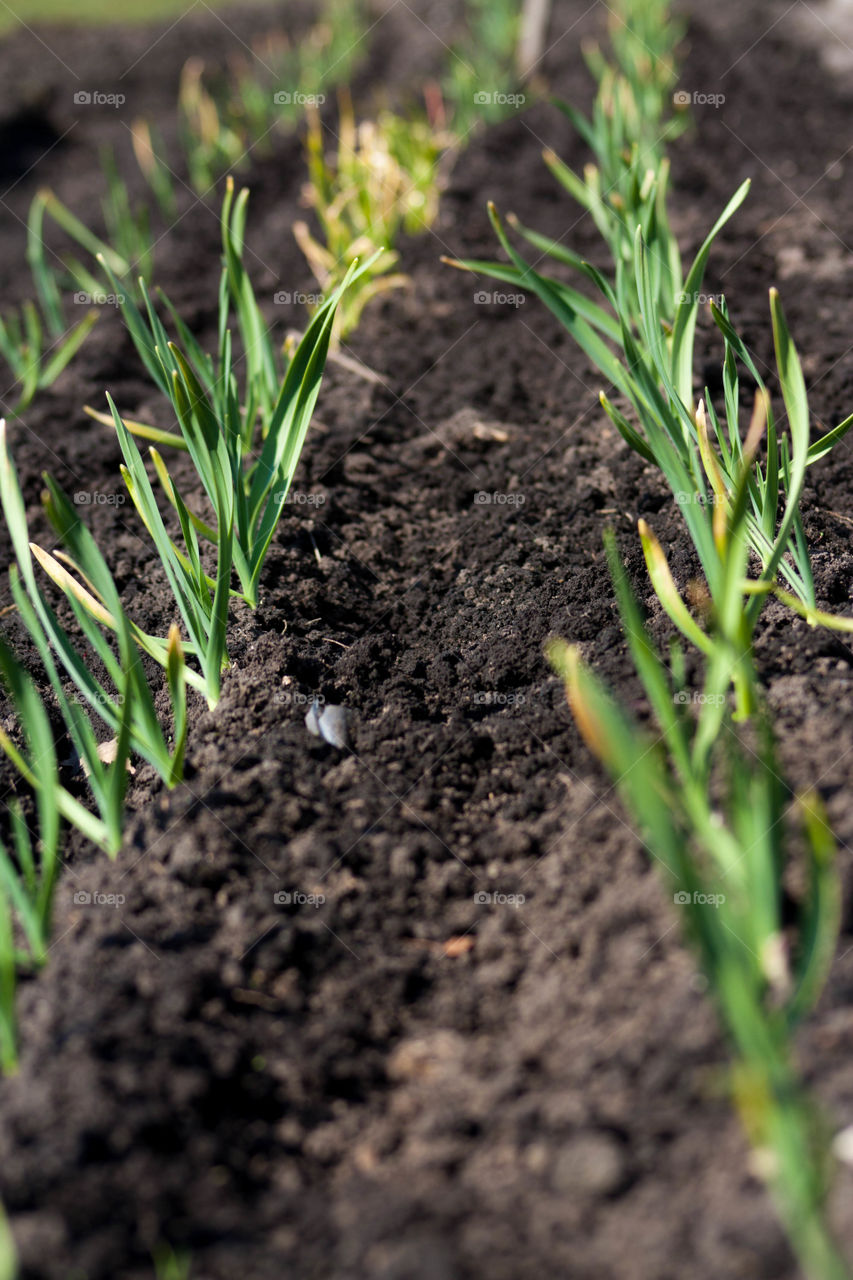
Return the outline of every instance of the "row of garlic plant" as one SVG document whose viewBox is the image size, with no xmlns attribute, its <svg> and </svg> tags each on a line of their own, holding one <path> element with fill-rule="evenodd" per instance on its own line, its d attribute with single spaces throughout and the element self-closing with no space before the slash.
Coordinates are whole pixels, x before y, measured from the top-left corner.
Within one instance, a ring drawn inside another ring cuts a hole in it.
<svg viewBox="0 0 853 1280">
<path fill-rule="evenodd" d="M 676 79 L 674 52 L 680 32 L 664 0 L 621 0 L 611 24 L 611 57 L 594 50 L 588 58 L 599 85 L 591 118 L 565 108 L 596 158 L 579 176 L 548 151 L 544 159 L 564 188 L 591 215 L 609 250 L 612 268 L 604 273 L 570 249 L 512 220 L 511 227 L 539 253 L 532 263 L 516 247 L 493 206 L 489 215 L 509 262 L 456 262 L 540 297 L 607 381 L 601 405 L 630 448 L 659 470 L 673 493 L 704 577 L 704 600 L 697 618 L 677 587 L 660 542 L 642 519 L 639 532 L 651 586 L 682 639 L 673 643 L 668 666 L 656 652 L 611 535 L 606 536 L 607 555 L 632 661 L 647 695 L 653 733 L 618 708 L 574 646 L 555 639 L 548 650 L 583 738 L 611 775 L 683 911 L 685 930 L 702 966 L 732 1049 L 731 1090 L 794 1249 L 811 1280 L 838 1280 L 849 1275 L 826 1220 L 830 1167 L 829 1130 L 804 1090 L 794 1062 L 793 1033 L 821 992 L 833 958 L 840 919 L 840 892 L 833 836 L 816 792 L 798 796 L 794 823 L 755 662 L 753 641 L 763 605 L 772 593 L 812 623 L 851 631 L 853 622 L 818 610 L 800 504 L 807 468 L 828 453 L 853 424 L 853 415 L 813 441 L 804 377 L 776 290 L 769 296 L 777 372 L 785 413 L 775 417 L 770 393 L 722 298 L 710 308 L 722 338 L 723 406 L 694 393 L 694 343 L 703 280 L 712 243 L 748 194 L 747 182 L 732 196 L 686 272 L 668 214 L 666 141 L 684 126 L 669 110 Z M 783 876 L 799 836 L 807 888 L 793 908 L 785 900 Z M 699 652 L 703 679 L 695 698 L 687 691 L 685 641 Z M 742 431 L 741 369 L 758 388 L 746 430 Z M 543 260 L 572 269 L 587 286 L 584 291 L 542 269 Z"/>
</svg>

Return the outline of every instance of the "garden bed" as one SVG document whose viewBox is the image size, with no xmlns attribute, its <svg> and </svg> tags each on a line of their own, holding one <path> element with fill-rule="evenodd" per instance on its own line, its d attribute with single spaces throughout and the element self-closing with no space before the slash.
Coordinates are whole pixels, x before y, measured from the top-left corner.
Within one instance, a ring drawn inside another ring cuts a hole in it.
<svg viewBox="0 0 853 1280">
<path fill-rule="evenodd" d="M 21 1074 L 0 1083 L 0 1187 L 28 1280 L 142 1280 L 162 1243 L 191 1252 L 194 1280 L 472 1280 L 534 1277 L 792 1280 L 798 1273 L 726 1096 L 726 1050 L 656 873 L 609 785 L 581 742 L 541 646 L 554 632 L 573 639 L 626 703 L 642 713 L 602 555 L 602 529 L 613 524 L 638 591 L 652 605 L 634 529 L 639 515 L 651 520 L 681 580 L 690 574 L 679 512 L 660 479 L 623 445 L 597 404 L 599 377 L 539 304 L 477 303 L 477 281 L 438 265 L 439 255 L 492 256 L 486 199 L 557 236 L 596 260 L 597 239 L 542 166 L 542 144 L 580 165 L 584 149 L 558 112 L 540 105 L 477 136 L 455 167 L 434 232 L 401 245 L 412 287 L 370 307 L 348 349 L 382 376 L 378 385 L 331 364 L 296 483 L 264 572 L 259 610 L 239 615 L 222 701 L 213 713 L 194 700 L 186 785 L 169 795 L 145 766 L 132 781 L 128 838 L 116 865 L 74 844 L 59 889 L 51 965 L 21 991 Z M 689 253 L 744 176 L 754 189 L 713 252 L 706 289 L 724 293 L 750 347 L 770 363 L 767 287 L 780 286 L 818 420 L 830 426 L 853 409 L 853 251 L 844 243 L 853 193 L 848 94 L 779 6 L 692 5 L 683 88 L 726 101 L 692 108 L 696 127 L 673 147 L 676 227 Z M 269 26 L 269 10 L 211 13 L 202 4 L 172 29 L 18 34 L 0 44 L 4 200 L 0 279 L 9 300 L 27 296 L 22 219 L 37 188 L 48 183 L 83 219 L 97 217 L 96 146 L 145 113 L 171 138 L 177 75 L 190 49 L 213 59 Z M 119 445 L 81 410 L 110 390 L 122 411 L 169 426 L 115 313 L 107 312 L 62 378 L 9 428 L 36 528 L 42 469 L 91 499 L 91 517 L 132 617 L 151 631 L 169 620 L 160 570 L 129 506 L 116 505 Z M 769 605 L 756 647 L 792 786 L 818 785 L 827 802 L 849 885 L 853 839 L 853 651 Z M 304 176 L 299 142 L 285 140 L 249 167 L 248 269 L 283 331 L 305 322 L 298 307 L 274 304 L 275 292 L 313 287 L 291 233 Z M 825 997 L 799 1041 L 806 1078 L 838 1128 L 853 1122 L 853 945 L 849 912 Z M 848 613 L 853 580 L 851 454 L 846 442 L 811 471 L 804 512 L 821 604 Z M 157 245 L 155 276 L 207 342 L 215 322 L 219 228 L 215 210 L 186 196 L 178 225 Z M 391 94 L 433 72 L 449 25 L 445 6 L 395 4 L 379 23 L 355 96 L 385 81 Z M 600 29 L 601 14 L 574 0 L 556 5 L 547 77 L 559 96 L 584 104 L 591 96 L 577 41 Z M 313 694 L 351 709 L 352 752 L 340 752 L 307 735 L 303 715 Z M 842 1243 L 853 1249 L 852 1172 L 839 1172 L 833 1213 Z M 79 87 L 118 92 L 128 99 L 118 110 L 74 105 Z M 710 380 L 719 350 L 703 327 Z M 670 628 L 654 606 L 653 629 L 664 640 Z"/>
</svg>

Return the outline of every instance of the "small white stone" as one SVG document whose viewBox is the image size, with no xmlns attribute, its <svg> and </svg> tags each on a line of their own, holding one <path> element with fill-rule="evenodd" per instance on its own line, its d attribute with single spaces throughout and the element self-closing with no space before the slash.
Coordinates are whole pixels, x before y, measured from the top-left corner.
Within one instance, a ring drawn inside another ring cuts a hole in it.
<svg viewBox="0 0 853 1280">
<path fill-rule="evenodd" d="M 320 723 L 321 707 L 316 698 L 311 704 L 305 718 L 305 724 L 308 731 L 314 736 L 320 737 Z"/>
<path fill-rule="evenodd" d="M 838 1160 L 848 1165 L 853 1166 L 853 1124 L 838 1132 L 833 1142 L 833 1150 L 835 1155 Z"/>
</svg>

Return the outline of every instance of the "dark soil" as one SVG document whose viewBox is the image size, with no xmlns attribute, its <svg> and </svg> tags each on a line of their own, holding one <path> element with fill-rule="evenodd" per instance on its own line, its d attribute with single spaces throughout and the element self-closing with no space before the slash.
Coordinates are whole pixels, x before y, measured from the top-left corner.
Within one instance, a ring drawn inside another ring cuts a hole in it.
<svg viewBox="0 0 853 1280">
<path fill-rule="evenodd" d="M 596 235 L 551 182 L 539 156 L 544 141 L 576 165 L 586 157 L 562 115 L 539 106 L 478 136 L 456 165 L 435 231 L 401 248 L 413 286 L 370 308 L 350 349 L 383 376 L 377 388 L 332 365 L 295 488 L 315 501 L 289 507 L 266 566 L 260 608 L 235 620 L 232 670 L 215 713 L 194 704 L 187 784 L 168 795 L 143 768 L 132 785 L 128 839 L 116 865 L 74 843 L 59 892 L 52 965 L 21 991 L 22 1072 L 0 1084 L 0 1186 L 29 1280 L 148 1280 L 152 1251 L 165 1243 L 192 1253 L 194 1280 L 527 1280 L 531 1277 L 792 1280 L 798 1273 L 725 1094 L 726 1049 L 651 859 L 576 733 L 541 646 L 552 632 L 572 637 L 629 706 L 645 711 L 626 653 L 601 552 L 602 529 L 613 523 L 638 590 L 649 599 L 634 524 L 644 514 L 666 546 L 680 582 L 692 574 L 679 513 L 657 478 L 626 450 L 597 408 L 598 376 L 538 304 L 475 306 L 476 281 L 438 265 L 439 254 L 492 255 L 486 199 L 596 257 Z M 779 4 L 692 4 L 683 87 L 727 101 L 694 109 L 695 130 L 674 147 L 675 220 L 686 247 L 694 248 L 741 178 L 754 177 L 752 195 L 715 249 L 706 290 L 722 290 L 758 357 L 772 358 L 766 287 L 779 283 L 820 422 L 832 425 L 853 408 L 850 96 Z M 177 73 L 191 49 L 214 61 L 270 25 L 269 9 L 212 15 L 202 3 L 168 32 L 22 32 L 0 45 L 3 300 L 27 296 L 22 220 L 38 186 L 49 184 L 86 219 L 97 219 L 96 144 L 127 148 L 126 125 L 145 113 L 173 140 Z M 757 650 L 792 786 L 818 785 L 828 804 L 850 881 L 852 650 L 768 606 Z M 113 313 L 103 316 L 75 364 L 9 430 L 37 530 L 40 472 L 49 467 L 72 492 L 118 494 L 116 442 L 80 412 L 109 390 L 126 413 L 170 425 Z M 285 138 L 249 166 L 254 281 L 283 330 L 304 320 L 273 305 L 274 292 L 313 284 L 290 235 L 302 184 L 299 143 Z M 799 1046 L 807 1077 L 836 1128 L 853 1121 L 853 940 L 849 912 L 830 985 Z M 435 71 L 454 26 L 449 6 L 394 4 L 376 28 L 357 94 L 385 86 L 393 97 Z M 180 222 L 157 244 L 157 276 L 197 332 L 209 339 L 217 284 L 218 206 L 184 196 Z M 843 612 L 851 600 L 851 453 L 845 445 L 813 470 L 805 514 L 822 604 Z M 163 580 L 131 510 L 95 500 L 90 509 L 133 617 L 152 631 L 170 620 Z M 557 93 L 583 105 L 590 96 L 578 39 L 601 29 L 606 7 L 557 3 L 546 70 Z M 353 752 L 338 752 L 305 733 L 305 700 L 315 693 L 352 710 Z M 837 1177 L 834 1211 L 841 1238 L 853 1250 L 850 1170 Z M 120 110 L 75 107 L 75 89 L 120 90 L 128 100 Z M 120 908 L 79 905 L 76 893 L 122 894 Z M 523 895 L 523 903 L 477 902 L 481 894 Z M 649 600 L 656 635 L 669 632 Z"/>
</svg>

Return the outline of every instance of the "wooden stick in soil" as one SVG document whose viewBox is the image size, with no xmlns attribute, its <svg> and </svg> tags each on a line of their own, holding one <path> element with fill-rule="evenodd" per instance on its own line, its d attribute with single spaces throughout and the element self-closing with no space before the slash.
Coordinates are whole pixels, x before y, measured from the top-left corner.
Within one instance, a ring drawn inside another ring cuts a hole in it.
<svg viewBox="0 0 853 1280">
<path fill-rule="evenodd" d="M 516 58 L 517 71 L 521 81 L 525 82 L 529 79 L 543 55 L 550 16 L 551 0 L 524 0 Z"/>
</svg>

